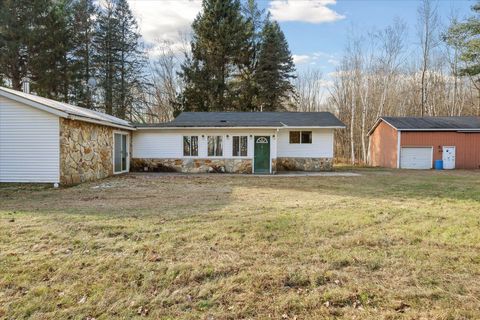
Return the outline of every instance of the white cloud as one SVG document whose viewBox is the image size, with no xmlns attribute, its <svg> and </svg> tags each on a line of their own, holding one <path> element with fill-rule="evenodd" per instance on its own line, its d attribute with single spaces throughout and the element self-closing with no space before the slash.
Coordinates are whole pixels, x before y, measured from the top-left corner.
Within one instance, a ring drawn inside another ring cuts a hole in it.
<svg viewBox="0 0 480 320">
<path fill-rule="evenodd" d="M 201 0 L 164 0 L 160 1 L 142 0 L 128 0 L 131 9 L 137 21 L 142 35 L 146 43 L 151 46 L 150 54 L 154 55 L 159 52 L 158 46 L 155 45 L 159 42 L 168 42 L 171 50 L 178 52 L 183 49 L 185 43 L 184 39 L 191 31 L 191 24 L 201 9 Z"/>
<path fill-rule="evenodd" d="M 311 56 L 309 55 L 297 55 L 293 54 L 292 56 L 294 63 L 298 65 L 299 64 L 303 64 L 307 63 L 311 60 Z"/>
<path fill-rule="evenodd" d="M 297 66 L 300 65 L 308 64 L 315 65 L 319 64 L 320 65 L 331 65 L 335 66 L 339 64 L 338 60 L 335 55 L 323 52 L 314 52 L 310 54 L 293 54 L 292 57 L 294 61 L 294 62 Z"/>
<path fill-rule="evenodd" d="M 269 10 L 275 20 L 280 21 L 298 21 L 312 23 L 321 23 L 337 21 L 346 17 L 329 8 L 328 6 L 336 4 L 336 0 L 274 0 L 270 2 Z"/>
</svg>

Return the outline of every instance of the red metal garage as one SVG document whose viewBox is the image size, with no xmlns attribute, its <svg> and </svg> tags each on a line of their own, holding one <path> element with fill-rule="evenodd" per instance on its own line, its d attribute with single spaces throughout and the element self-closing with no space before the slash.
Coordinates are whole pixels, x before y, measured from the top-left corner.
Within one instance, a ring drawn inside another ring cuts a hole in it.
<svg viewBox="0 0 480 320">
<path fill-rule="evenodd" d="M 394 168 L 425 169 L 431 169 L 435 160 L 444 160 L 444 168 L 480 169 L 480 117 L 381 117 L 369 132 L 370 143 L 369 160 L 369 165 Z"/>
</svg>

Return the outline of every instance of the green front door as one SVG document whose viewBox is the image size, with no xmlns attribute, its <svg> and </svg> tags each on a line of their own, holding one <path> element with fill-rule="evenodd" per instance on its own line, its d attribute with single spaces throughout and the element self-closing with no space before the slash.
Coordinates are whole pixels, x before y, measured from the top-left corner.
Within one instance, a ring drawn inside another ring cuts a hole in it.
<svg viewBox="0 0 480 320">
<path fill-rule="evenodd" d="M 254 157 L 254 173 L 270 173 L 270 136 L 255 136 Z"/>
</svg>

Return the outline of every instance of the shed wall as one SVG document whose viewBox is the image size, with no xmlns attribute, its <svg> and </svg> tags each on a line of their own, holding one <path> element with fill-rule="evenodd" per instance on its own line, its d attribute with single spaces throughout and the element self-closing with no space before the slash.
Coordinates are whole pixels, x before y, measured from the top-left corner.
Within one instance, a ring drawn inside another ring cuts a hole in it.
<svg viewBox="0 0 480 320">
<path fill-rule="evenodd" d="M 398 144 L 398 131 L 383 121 L 380 122 L 380 123 L 371 135 L 370 138 L 369 164 L 373 166 L 392 168 L 397 168 Z"/>
<path fill-rule="evenodd" d="M 430 146 L 434 148 L 433 157 L 433 161 L 442 159 L 442 146 L 456 146 L 456 168 L 463 169 L 480 169 L 480 133 L 446 132 L 441 132 L 403 131 L 401 135 L 401 147 L 418 146 Z"/>
</svg>

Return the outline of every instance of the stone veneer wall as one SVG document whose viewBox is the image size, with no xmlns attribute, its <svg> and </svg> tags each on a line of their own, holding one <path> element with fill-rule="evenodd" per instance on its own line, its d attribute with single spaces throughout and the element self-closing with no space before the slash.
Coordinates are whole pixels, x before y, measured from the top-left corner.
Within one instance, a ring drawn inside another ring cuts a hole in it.
<svg viewBox="0 0 480 320">
<path fill-rule="evenodd" d="M 60 183 L 64 185 L 70 185 L 92 180 L 101 179 L 113 175 L 113 134 L 114 128 L 75 120 L 60 118 Z"/>
<path fill-rule="evenodd" d="M 333 158 L 307 158 L 285 157 L 278 157 L 276 161 L 276 167 L 277 171 L 327 171 L 332 170 L 333 162 Z"/>
<path fill-rule="evenodd" d="M 215 172 L 238 173 L 252 173 L 252 159 L 199 159 L 195 158 L 187 159 L 154 159 L 132 158 L 131 168 L 133 171 L 170 172 L 199 173 Z"/>
</svg>

